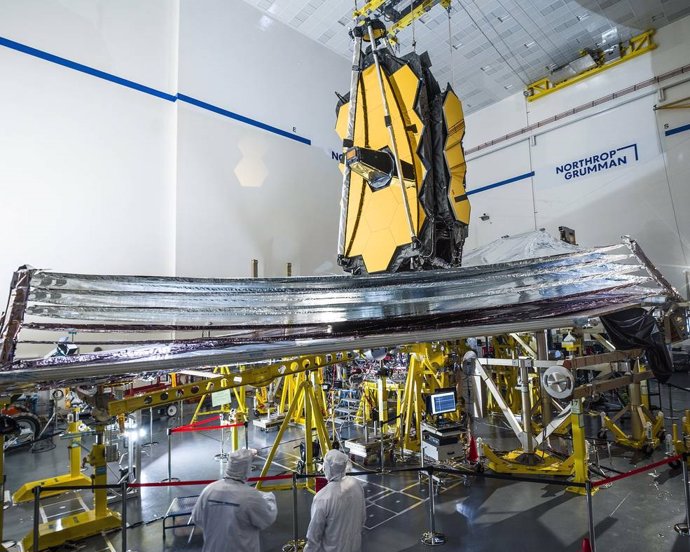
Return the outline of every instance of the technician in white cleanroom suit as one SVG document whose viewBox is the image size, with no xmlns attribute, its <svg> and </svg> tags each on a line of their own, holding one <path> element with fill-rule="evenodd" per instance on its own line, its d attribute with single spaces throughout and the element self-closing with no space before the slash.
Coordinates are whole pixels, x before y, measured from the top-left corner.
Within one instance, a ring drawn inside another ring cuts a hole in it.
<svg viewBox="0 0 690 552">
<path fill-rule="evenodd" d="M 252 460 L 257 451 L 243 449 L 233 453 L 229 457 L 224 479 L 212 483 L 203 490 L 194 508 L 190 522 L 203 529 L 204 538 L 203 552 L 260 552 L 259 532 L 273 524 L 277 516 L 276 500 L 274 494 L 259 491 L 246 484 L 251 468 Z"/>
<path fill-rule="evenodd" d="M 328 484 L 316 494 L 311 507 L 311 520 L 308 528 L 305 552 L 361 552 L 361 536 L 366 516 L 366 510 L 364 493 L 361 483 L 353 477 L 345 476 L 348 464 L 348 456 L 337 450 L 331 450 L 324 456 L 324 470 Z"/>
</svg>

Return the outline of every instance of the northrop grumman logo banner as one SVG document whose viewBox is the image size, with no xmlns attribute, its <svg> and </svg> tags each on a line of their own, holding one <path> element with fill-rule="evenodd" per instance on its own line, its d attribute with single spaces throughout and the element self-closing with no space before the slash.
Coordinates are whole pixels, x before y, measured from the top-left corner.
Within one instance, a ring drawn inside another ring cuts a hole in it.
<svg viewBox="0 0 690 552">
<path fill-rule="evenodd" d="M 569 180 L 616 168 L 625 165 L 631 164 L 639 160 L 637 144 L 633 144 L 601 152 L 595 155 L 572 161 L 556 167 L 556 175 L 562 175 L 565 180 Z"/>
</svg>

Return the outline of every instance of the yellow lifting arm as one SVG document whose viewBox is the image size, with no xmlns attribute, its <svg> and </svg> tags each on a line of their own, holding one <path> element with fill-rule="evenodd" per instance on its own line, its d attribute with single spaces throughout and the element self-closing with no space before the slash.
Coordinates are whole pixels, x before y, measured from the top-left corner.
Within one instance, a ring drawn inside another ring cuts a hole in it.
<svg viewBox="0 0 690 552">
<path fill-rule="evenodd" d="M 169 388 L 109 402 L 108 411 L 112 416 L 189 399 L 199 398 L 206 394 L 248 385 L 255 387 L 261 387 L 267 385 L 275 378 L 328 366 L 353 358 L 353 354 L 349 352 L 340 352 L 324 355 L 311 355 L 283 360 L 269 364 L 253 367 L 245 370 L 210 378 L 206 380 L 182 385 L 174 385 Z"/>
<path fill-rule="evenodd" d="M 599 58 L 595 66 L 563 81 L 556 84 L 552 83 L 548 76 L 530 84 L 526 88 L 525 95 L 530 102 L 545 96 L 563 88 L 569 86 L 624 62 L 639 56 L 656 48 L 657 46 L 653 39 L 655 31 L 651 29 L 632 38 L 625 43 L 621 43 L 620 48 L 620 57 L 610 62 L 603 62 L 601 52 L 599 52 Z"/>
<path fill-rule="evenodd" d="M 412 24 L 416 20 L 420 18 L 424 15 L 436 5 L 439 4 L 445 9 L 449 9 L 452 0 L 424 0 L 409 13 L 396 22 L 388 29 L 389 41 L 393 42 L 397 42 L 395 38 L 398 32 Z"/>
<path fill-rule="evenodd" d="M 398 32 L 407 27 L 424 15 L 435 6 L 439 3 L 445 9 L 449 9 L 452 0 L 422 0 L 408 13 L 394 22 L 387 32 L 389 42 L 396 42 L 395 36 Z M 353 18 L 355 19 L 368 17 L 384 6 L 388 0 L 373 0 L 365 4 L 361 9 L 353 11 Z"/>
<path fill-rule="evenodd" d="M 373 0 L 365 4 L 361 9 L 353 11 L 353 18 L 363 17 L 367 17 L 380 8 L 384 4 L 389 0 Z"/>
</svg>

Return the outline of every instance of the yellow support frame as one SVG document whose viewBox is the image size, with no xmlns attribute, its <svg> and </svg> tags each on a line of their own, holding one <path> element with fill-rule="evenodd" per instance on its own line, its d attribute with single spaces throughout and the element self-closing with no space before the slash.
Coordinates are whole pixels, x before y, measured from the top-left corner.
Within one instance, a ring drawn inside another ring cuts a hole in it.
<svg viewBox="0 0 690 552">
<path fill-rule="evenodd" d="M 19 488 L 13 495 L 12 499 L 15 504 L 32 501 L 34 498 L 33 488 L 37 487 L 42 487 L 41 497 L 45 498 L 58 495 L 67 491 L 61 490 L 49 490 L 53 487 L 70 486 L 91 485 L 91 478 L 85 475 L 81 471 L 81 433 L 79 429 L 80 425 L 79 421 L 76 417 L 74 421 L 69 423 L 67 429 L 67 434 L 71 436 L 68 448 L 70 473 L 46 479 L 26 483 Z"/>
<path fill-rule="evenodd" d="M 303 404 L 305 413 L 304 419 L 305 437 L 305 469 L 307 473 L 314 473 L 315 471 L 312 441 L 314 429 L 321 446 L 322 455 L 331 449 L 331 445 L 325 421 L 323 416 L 324 406 L 321 393 L 316 393 L 317 381 L 316 374 L 312 372 L 308 374 L 300 384 L 297 391 L 297 397 L 302 397 L 301 401 L 293 400 L 283 421 L 262 469 L 260 477 L 266 477 L 280 446 L 283 437 L 289 426 L 298 404 Z M 263 491 L 287 490 L 292 488 L 292 482 L 287 484 L 266 484 L 262 481 L 258 481 L 256 488 Z M 313 491 L 315 484 L 313 480 L 309 479 L 297 484 L 297 488 L 306 488 Z"/>
<path fill-rule="evenodd" d="M 421 3 L 408 14 L 403 17 L 388 29 L 388 40 L 394 43 L 398 41 L 395 38 L 398 32 L 412 24 L 416 20 L 420 18 L 433 8 L 435 5 L 440 4 L 444 9 L 448 10 L 451 4 L 451 0 L 425 0 Z"/>
<path fill-rule="evenodd" d="M 210 410 L 202 410 L 204 402 L 206 398 L 206 394 L 200 398 L 190 423 L 197 423 L 199 415 L 226 414 L 232 411 L 230 404 L 226 404 L 222 405 L 218 408 Z M 236 419 L 235 421 L 245 421 L 247 412 L 245 391 L 243 387 L 231 389 L 238 404 L 236 411 L 236 418 L 241 418 L 241 420 Z M 213 374 L 218 375 L 228 375 L 232 374 L 230 367 L 226 366 L 220 366 L 213 369 Z M 240 367 L 241 373 L 245 367 Z"/>
<path fill-rule="evenodd" d="M 390 43 L 394 43 L 398 42 L 395 38 L 398 32 L 407 27 L 423 16 L 435 6 L 439 4 L 447 11 L 450 7 L 453 0 L 423 0 L 421 3 L 387 29 L 387 37 Z M 353 17 L 355 20 L 365 18 L 373 14 L 383 6 L 389 0 L 372 0 L 366 4 L 360 9 L 353 11 Z"/>
<path fill-rule="evenodd" d="M 659 106 L 658 105 L 654 107 L 654 111 L 659 110 L 682 109 L 690 109 L 690 97 L 685 97 L 678 100 Z"/>
<path fill-rule="evenodd" d="M 387 0 L 373 0 L 365 4 L 361 9 L 353 11 L 353 18 L 367 17 L 373 13 L 381 7 Z"/>
<path fill-rule="evenodd" d="M 233 389 L 245 386 L 262 387 L 277 378 L 339 363 L 353 357 L 351 352 L 339 352 L 325 355 L 309 355 L 301 357 L 286 359 L 279 362 L 258 366 L 197 382 L 173 386 L 166 389 L 147 393 L 109 402 L 108 411 L 111 416 L 130 413 L 141 409 L 159 406 L 183 400 L 199 398 L 206 394 L 226 389 Z"/>
<path fill-rule="evenodd" d="M 525 93 L 528 102 L 531 102 L 602 72 L 629 60 L 642 55 L 656 48 L 657 46 L 653 39 L 655 32 L 653 28 L 632 38 L 626 43 L 621 45 L 621 53 L 620 58 L 606 63 L 602 62 L 598 62 L 596 66 L 557 84 L 553 84 L 548 77 L 540 79 L 528 85 Z"/>
<path fill-rule="evenodd" d="M 60 546 L 69 541 L 76 541 L 121 527 L 121 519 L 120 514 L 107 508 L 107 490 L 103 488 L 94 489 L 94 509 L 76 514 L 71 514 L 39 525 L 39 549 L 43 550 Z M 103 443 L 103 425 L 97 428 L 98 442 L 94 444 L 87 458 L 88 463 L 94 468 L 93 485 L 98 486 L 103 486 L 107 484 L 107 465 L 105 457 L 105 447 Z M 22 549 L 27 552 L 34 552 L 36 548 L 33 541 L 34 535 L 31 531 L 22 540 Z M 92 481 L 90 478 L 87 485 L 91 485 Z"/>
<path fill-rule="evenodd" d="M 444 369 L 450 352 L 457 349 L 450 343 L 426 343 L 404 348 L 411 356 L 402 401 L 402 419 L 398 419 L 398 426 L 396 432 L 396 440 L 402 438 L 402 445 L 404 450 L 418 452 L 421 448 L 421 418 L 426 409 L 422 394 L 433 393 L 438 389 L 451 387 L 450 372 Z M 454 413 L 448 414 L 448 418 L 456 421 L 460 420 L 460 411 L 459 407 Z"/>
</svg>

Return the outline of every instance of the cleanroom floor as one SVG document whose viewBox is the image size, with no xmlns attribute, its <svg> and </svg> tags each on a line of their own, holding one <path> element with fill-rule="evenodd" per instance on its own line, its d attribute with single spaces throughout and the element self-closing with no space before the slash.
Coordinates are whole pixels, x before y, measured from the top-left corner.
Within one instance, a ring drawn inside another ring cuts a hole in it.
<svg viewBox="0 0 690 552">
<path fill-rule="evenodd" d="M 556 486 L 470 477 L 466 480 L 449 480 L 436 499 L 436 529 L 446 535 L 447 543 L 442 549 L 475 552 L 507 550 L 511 552 L 552 551 L 578 552 L 588 530 L 585 498 Z M 673 531 L 674 524 L 683 521 L 685 513 L 681 471 L 664 467 L 614 483 L 596 493 L 593 500 L 598 549 L 609 552 L 690 550 L 690 537 L 681 537 Z M 427 483 L 419 481 L 416 472 L 361 477 L 367 494 L 368 518 L 363 537 L 363 552 L 427 550 L 419 538 L 429 527 Z M 201 550 L 202 536 L 197 532 L 191 536 L 188 528 L 169 530 L 164 544 L 161 519 L 174 497 L 199 494 L 200 487 L 142 488 L 140 496 L 128 499 L 128 550 L 144 552 Z M 184 433 L 173 436 L 172 475 L 184 480 L 220 478 L 222 467 L 214 457 L 220 448 L 218 430 L 207 433 Z M 27 449 L 10 451 L 6 455 L 7 489 L 13 492 L 23 483 L 68 472 L 66 441 L 55 437 L 56 448 L 42 453 L 31 453 Z M 262 534 L 262 551 L 277 552 L 292 538 L 293 526 L 291 491 L 276 492 L 279 512 L 275 525 Z M 151 456 L 142 455 L 143 482 L 157 482 L 167 477 L 167 418 L 154 420 L 154 444 Z M 19 541 L 32 530 L 33 504 L 27 503 L 5 509 L 4 541 Z M 71 493 L 43 500 L 41 514 L 45 521 L 79 511 L 91 504 L 91 493 L 83 492 L 81 496 Z M 605 446 L 599 452 L 602 467 L 610 466 L 619 471 L 626 471 L 663 457 L 663 450 L 656 451 L 651 459 L 613 445 L 611 459 Z M 510 449 L 518 443 L 499 420 L 485 420 L 477 423 L 477 432 L 499 448 Z M 271 473 L 280 473 L 294 466 L 299 454 L 296 448 L 302 432 L 295 427 L 286 435 Z M 121 532 L 115 531 L 62 548 L 87 551 L 121 551 Z M 312 494 L 301 490 L 298 494 L 298 521 L 300 537 L 306 533 Z M 250 426 L 250 443 L 264 459 L 276 434 L 256 431 Z M 690 393 L 673 388 L 672 397 L 675 417 L 682 417 L 681 409 L 690 407 Z M 690 375 L 676 372 L 671 380 L 678 385 L 690 388 Z M 669 388 L 662 385 L 662 403 L 668 417 Z M 588 435 L 595 436 L 598 419 L 593 417 Z M 259 472 L 263 460 L 257 459 L 255 475 Z M 112 508 L 119 511 L 120 503 L 113 503 Z"/>
</svg>

